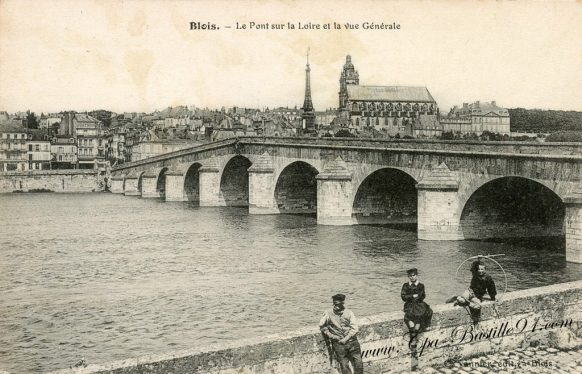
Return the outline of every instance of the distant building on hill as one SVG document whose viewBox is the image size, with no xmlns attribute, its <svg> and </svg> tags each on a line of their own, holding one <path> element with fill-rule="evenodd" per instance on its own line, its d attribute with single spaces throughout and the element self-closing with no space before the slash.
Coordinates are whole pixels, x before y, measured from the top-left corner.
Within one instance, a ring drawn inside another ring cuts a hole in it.
<svg viewBox="0 0 582 374">
<path fill-rule="evenodd" d="M 339 123 L 344 123 L 349 127 L 357 132 L 379 131 L 386 135 L 414 135 L 416 125 L 426 126 L 431 123 L 438 127 L 438 116 L 439 110 L 436 102 L 426 87 L 404 86 L 364 86 L 359 84 L 359 76 L 348 54 L 340 76 L 339 105 Z M 429 133 L 424 126 L 423 130 L 418 132 L 424 136 Z M 438 129 L 431 129 L 430 133 L 436 133 Z M 422 115 L 424 120 L 419 120 Z"/>
<path fill-rule="evenodd" d="M 441 118 L 441 123 L 445 132 L 450 131 L 454 133 L 472 133 L 480 135 L 485 131 L 501 134 L 510 134 L 510 117 L 509 112 L 506 108 L 498 107 L 495 101 L 489 103 L 477 101 L 473 103 L 463 103 L 462 107 L 455 106 L 450 111 L 447 117 Z"/>
</svg>

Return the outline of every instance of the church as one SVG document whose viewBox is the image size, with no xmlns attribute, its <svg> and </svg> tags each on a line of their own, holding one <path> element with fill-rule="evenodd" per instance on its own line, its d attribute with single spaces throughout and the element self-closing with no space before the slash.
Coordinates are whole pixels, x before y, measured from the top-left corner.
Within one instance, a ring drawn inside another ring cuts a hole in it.
<svg viewBox="0 0 582 374">
<path fill-rule="evenodd" d="M 438 114 L 439 110 L 436 102 L 426 87 L 398 86 L 365 86 L 359 85 L 359 75 L 351 60 L 351 56 L 347 55 L 340 78 L 339 105 L 340 117 L 344 118 L 349 127 L 359 132 L 372 128 L 385 134 L 393 136 L 397 134 L 418 137 L 426 136 L 430 137 L 439 136 L 442 130 L 438 120 Z"/>
</svg>

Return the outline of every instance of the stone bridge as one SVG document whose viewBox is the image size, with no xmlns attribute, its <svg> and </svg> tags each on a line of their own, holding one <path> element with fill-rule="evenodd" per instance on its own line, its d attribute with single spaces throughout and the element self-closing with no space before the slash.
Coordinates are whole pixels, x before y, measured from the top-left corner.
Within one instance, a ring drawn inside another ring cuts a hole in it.
<svg viewBox="0 0 582 374">
<path fill-rule="evenodd" d="M 379 224 L 416 224 L 419 240 L 499 239 L 521 237 L 565 236 L 567 261 L 582 263 L 582 143 L 468 142 L 464 141 L 344 139 L 243 137 L 225 140 L 121 165 L 113 170 L 111 192 L 148 198 L 162 198 L 168 201 L 193 201 L 202 206 L 233 206 L 248 207 L 250 214 L 315 214 L 319 225 Z"/>
</svg>

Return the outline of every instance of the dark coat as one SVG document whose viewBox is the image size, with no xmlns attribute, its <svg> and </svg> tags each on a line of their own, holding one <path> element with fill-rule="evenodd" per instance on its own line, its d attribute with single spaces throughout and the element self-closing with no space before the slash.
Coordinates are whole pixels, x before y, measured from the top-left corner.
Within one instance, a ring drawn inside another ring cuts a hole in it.
<svg viewBox="0 0 582 374">
<path fill-rule="evenodd" d="M 426 297 L 424 285 L 418 281 L 416 285 L 410 285 L 408 282 L 403 284 L 401 294 L 401 299 L 405 302 L 404 307 L 405 319 L 419 324 L 424 328 L 430 324 L 433 312 L 428 304 L 424 302 L 425 297 Z M 414 294 L 418 294 L 417 298 L 412 297 Z"/>
</svg>

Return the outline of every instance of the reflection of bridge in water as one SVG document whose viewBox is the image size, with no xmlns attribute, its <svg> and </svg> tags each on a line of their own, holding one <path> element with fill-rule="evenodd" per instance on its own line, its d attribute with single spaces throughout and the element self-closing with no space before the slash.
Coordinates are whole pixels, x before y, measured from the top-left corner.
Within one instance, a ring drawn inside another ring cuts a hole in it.
<svg viewBox="0 0 582 374">
<path fill-rule="evenodd" d="M 582 148 L 579 143 L 454 142 L 410 140 L 393 141 L 357 139 L 269 138 L 245 137 L 225 140 L 122 165 L 114 169 L 111 191 L 128 195 L 140 195 L 144 198 L 163 198 L 167 201 L 197 201 L 202 206 L 249 206 L 249 214 L 317 214 L 318 225 L 346 225 L 366 223 L 417 223 L 418 238 L 425 240 L 449 240 L 555 236 L 565 236 L 567 261 L 582 263 Z"/>
</svg>

